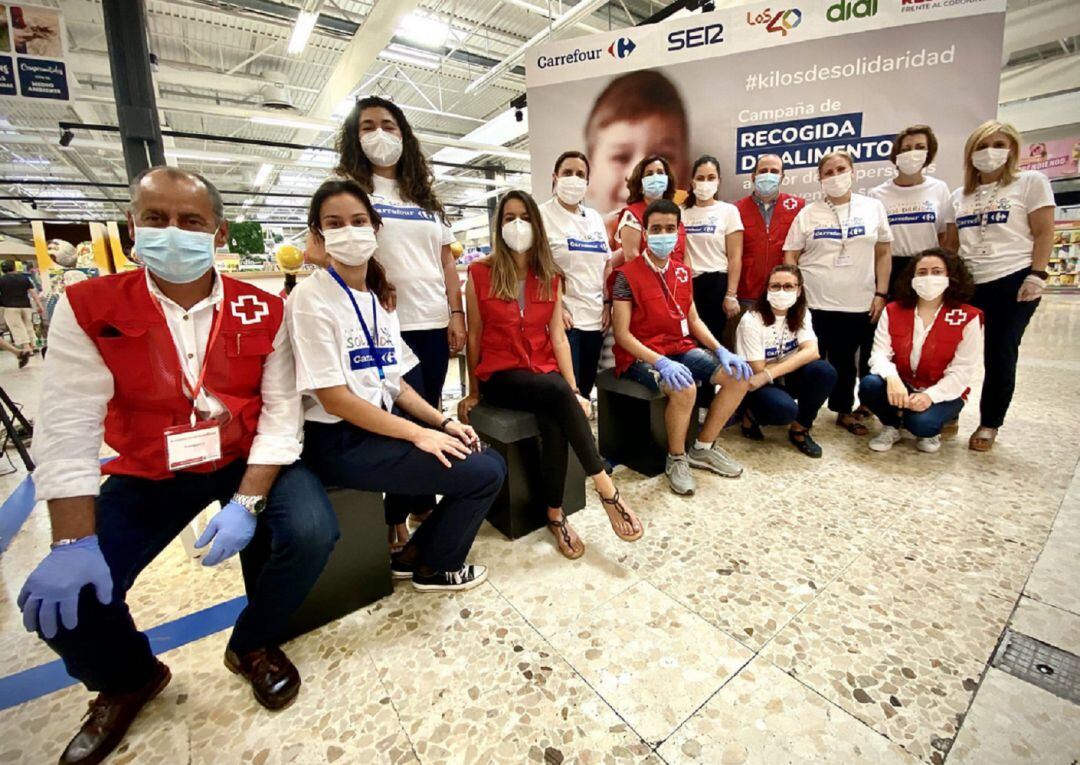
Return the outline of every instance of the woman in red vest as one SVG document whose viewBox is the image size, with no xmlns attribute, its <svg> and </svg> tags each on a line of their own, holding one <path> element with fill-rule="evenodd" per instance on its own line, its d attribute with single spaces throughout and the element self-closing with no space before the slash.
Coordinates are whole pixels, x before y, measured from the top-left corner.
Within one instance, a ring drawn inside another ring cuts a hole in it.
<svg viewBox="0 0 1080 765">
<path fill-rule="evenodd" d="M 917 437 L 916 447 L 922 452 L 933 453 L 940 449 L 940 432 L 946 423 L 958 417 L 982 359 L 982 312 L 966 303 L 974 289 L 972 277 L 959 257 L 940 248 L 933 248 L 916 255 L 903 277 L 896 282 L 897 300 L 887 305 L 877 325 L 870 362 L 871 373 L 862 379 L 859 398 L 883 423 L 884 429 L 868 443 L 872 451 L 887 452 L 901 438 L 900 427 Z"/>
<path fill-rule="evenodd" d="M 665 157 L 655 154 L 644 157 L 635 167 L 626 185 L 628 190 L 627 204 L 619 215 L 611 245 L 613 251 L 622 248 L 622 255 L 613 259 L 613 268 L 636 258 L 645 251 L 646 243 L 644 220 L 644 211 L 650 203 L 659 199 L 673 200 L 676 192 L 677 180 L 669 162 Z M 685 257 L 686 234 L 684 226 L 680 220 L 676 245 L 671 254 L 672 259 L 683 261 Z"/>
<path fill-rule="evenodd" d="M 568 524 L 562 508 L 569 444 L 592 480 L 616 534 L 627 542 L 641 538 L 644 529 L 606 472 L 588 422 L 589 401 L 582 396 L 577 387 L 563 321 L 561 276 L 553 260 L 538 206 L 529 194 L 515 189 L 501 198 L 492 227 L 492 255 L 470 265 L 467 289 L 469 396 L 459 404 L 459 415 L 464 422 L 481 399 L 498 407 L 534 412 L 540 425 L 543 491 L 548 510 L 548 524 L 563 555 L 574 560 L 584 554 L 584 544 Z"/>
</svg>

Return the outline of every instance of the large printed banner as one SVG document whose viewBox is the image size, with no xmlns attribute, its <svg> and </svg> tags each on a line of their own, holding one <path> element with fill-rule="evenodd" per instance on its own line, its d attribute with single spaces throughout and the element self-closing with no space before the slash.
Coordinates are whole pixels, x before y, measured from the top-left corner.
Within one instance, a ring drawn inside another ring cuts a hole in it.
<svg viewBox="0 0 1080 765">
<path fill-rule="evenodd" d="M 66 66 L 64 60 L 63 15 L 58 9 L 16 4 L 0 3 L 0 96 L 21 96 L 25 98 L 69 101 L 70 92 Z"/>
<path fill-rule="evenodd" d="M 750 192 L 749 176 L 759 154 L 781 154 L 787 167 L 784 191 L 821 197 L 815 169 L 820 156 L 833 149 L 846 149 L 856 158 L 856 191 L 866 190 L 895 174 L 888 158 L 893 135 L 914 122 L 930 124 L 940 139 L 940 152 L 931 172 L 954 187 L 962 183 L 962 145 L 973 127 L 996 116 L 1006 0 L 820 0 L 788 5 L 755 3 L 647 26 L 552 42 L 532 48 L 526 55 L 533 191 L 541 200 L 551 195 L 550 169 L 562 150 L 584 150 L 591 159 L 592 173 L 587 203 L 605 213 L 621 208 L 626 193 L 625 180 L 641 157 L 656 152 L 671 160 L 681 189 L 688 189 L 690 164 L 701 154 L 713 154 L 721 161 L 721 197 L 731 201 Z"/>
</svg>

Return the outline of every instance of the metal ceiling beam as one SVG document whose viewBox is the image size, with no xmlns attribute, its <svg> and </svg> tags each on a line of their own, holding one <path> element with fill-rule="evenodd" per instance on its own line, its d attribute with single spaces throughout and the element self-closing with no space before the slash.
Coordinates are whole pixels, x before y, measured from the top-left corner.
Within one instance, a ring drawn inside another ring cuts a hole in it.
<svg viewBox="0 0 1080 765">
<path fill-rule="evenodd" d="M 1006 62 L 1015 52 L 1032 48 L 1067 37 L 1080 35 L 1080 13 L 1078 13 L 1076 0 L 1045 0 L 1025 7 L 1007 11 L 1004 38 L 1003 57 Z"/>
<path fill-rule="evenodd" d="M 1080 90 L 1080 52 L 1047 60 L 1008 68 L 1002 72 L 999 102 L 1005 103 L 1059 93 Z"/>
<path fill-rule="evenodd" d="M 551 11 L 549 6 L 543 6 L 524 0 L 505 0 L 506 4 L 511 5 L 526 11 L 531 14 L 537 15 L 549 20 L 553 20 L 557 18 L 557 14 Z M 604 32 L 608 30 L 593 26 L 582 21 L 578 21 L 573 25 L 576 27 L 590 33 Z"/>
</svg>

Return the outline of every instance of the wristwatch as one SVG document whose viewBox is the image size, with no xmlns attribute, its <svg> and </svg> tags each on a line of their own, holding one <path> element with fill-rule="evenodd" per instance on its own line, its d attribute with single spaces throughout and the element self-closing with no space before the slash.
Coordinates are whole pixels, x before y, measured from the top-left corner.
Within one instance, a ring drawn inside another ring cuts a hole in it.
<svg viewBox="0 0 1080 765">
<path fill-rule="evenodd" d="M 248 512 L 254 516 L 259 515 L 266 507 L 267 501 L 265 496 L 247 495 L 243 495 L 238 493 L 233 495 L 231 501 L 236 503 L 245 508 Z"/>
<path fill-rule="evenodd" d="M 1049 275 L 1047 271 L 1043 270 L 1031 270 L 1030 275 L 1039 277 L 1044 280 L 1047 280 Z"/>
</svg>

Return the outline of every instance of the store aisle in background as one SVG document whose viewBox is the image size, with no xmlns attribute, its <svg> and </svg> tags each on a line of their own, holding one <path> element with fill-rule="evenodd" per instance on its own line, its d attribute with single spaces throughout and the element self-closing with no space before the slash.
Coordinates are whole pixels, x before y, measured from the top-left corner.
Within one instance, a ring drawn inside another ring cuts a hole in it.
<svg viewBox="0 0 1080 765">
<path fill-rule="evenodd" d="M 700 475 L 698 496 L 690 500 L 671 495 L 664 481 L 621 470 L 620 485 L 648 527 L 643 541 L 630 546 L 615 539 L 595 499 L 573 519 L 589 550 L 577 563 L 561 558 L 544 529 L 512 543 L 486 525 L 471 557 L 492 567 L 489 583 L 462 595 L 426 596 L 401 585 L 385 600 L 289 644 L 287 650 L 305 678 L 300 700 L 284 713 L 268 714 L 220 663 L 227 632 L 212 632 L 214 608 L 243 594 L 237 561 L 208 570 L 191 562 L 176 542 L 141 576 L 129 600 L 137 622 L 184 644 L 164 655 L 174 681 L 137 721 L 112 763 L 661 763 L 1068 763 L 1080 759 L 1080 706 L 988 665 L 1006 627 L 1080 655 L 1080 597 L 1073 582 L 1080 553 L 1080 407 L 1080 300 L 1057 296 L 1045 299 L 1024 341 L 1015 402 L 994 452 L 980 456 L 965 447 L 977 419 L 977 395 L 963 411 L 960 435 L 934 456 L 917 453 L 908 439 L 886 454 L 875 454 L 823 415 L 815 432 L 826 453 L 821 461 L 803 459 L 774 428 L 763 445 L 726 430 L 721 440 L 748 469 L 738 481 Z M 53 653 L 22 628 L 14 598 L 48 544 L 47 513 L 37 507 L 0 559 L 0 708 L 0 763 L 51 763 L 76 730 L 90 694 L 73 686 L 39 697 L 29 685 L 57 676 Z M 38 358 L 21 372 L 7 356 L 0 358 L 1 384 L 34 416 L 42 364 Z M 0 478 L 0 496 L 7 496 L 21 476 Z"/>
</svg>

